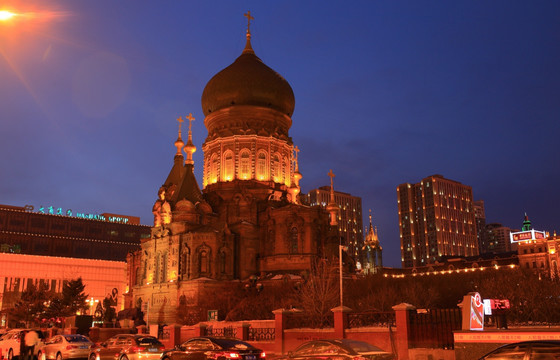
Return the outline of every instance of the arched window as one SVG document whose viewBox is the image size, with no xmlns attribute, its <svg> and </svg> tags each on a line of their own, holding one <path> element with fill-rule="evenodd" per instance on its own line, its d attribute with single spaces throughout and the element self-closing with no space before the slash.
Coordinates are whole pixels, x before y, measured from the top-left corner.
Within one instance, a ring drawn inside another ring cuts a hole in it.
<svg viewBox="0 0 560 360">
<path fill-rule="evenodd" d="M 283 160 L 282 169 L 283 173 L 282 175 L 283 181 L 286 185 L 290 185 L 290 167 L 289 162 L 287 157 L 284 157 Z"/>
<path fill-rule="evenodd" d="M 160 282 L 166 282 L 167 280 L 167 262 L 168 256 L 167 252 L 164 252 L 162 255 L 161 260 L 162 264 L 161 265 L 161 277 Z"/>
<path fill-rule="evenodd" d="M 232 181 L 234 176 L 234 161 L 233 154 L 231 151 L 227 151 L 224 155 L 224 180 L 227 181 Z"/>
<path fill-rule="evenodd" d="M 134 285 L 138 285 L 142 283 L 142 275 L 141 268 L 140 266 L 135 269 Z"/>
<path fill-rule="evenodd" d="M 221 274 L 225 274 L 226 272 L 226 255 L 225 251 L 221 251 L 220 254 L 220 272 Z"/>
<path fill-rule="evenodd" d="M 199 273 L 202 274 L 207 274 L 209 271 L 209 263 L 208 254 L 206 250 L 202 250 L 199 255 Z"/>
<path fill-rule="evenodd" d="M 257 170 L 257 179 L 260 180 L 267 180 L 268 176 L 267 175 L 267 164 L 266 166 L 267 157 L 265 152 L 260 152 L 257 157 L 257 162 L 256 166 Z"/>
<path fill-rule="evenodd" d="M 160 278 L 160 253 L 157 253 L 154 260 L 155 263 L 154 266 L 155 267 L 154 272 L 153 283 L 158 283 Z"/>
<path fill-rule="evenodd" d="M 180 260 L 180 264 L 181 274 L 183 278 L 184 279 L 188 279 L 190 275 L 190 251 L 188 248 L 184 249 Z"/>
<path fill-rule="evenodd" d="M 275 239 L 274 232 L 273 230 L 269 230 L 268 233 L 267 245 L 266 247 L 268 256 L 269 255 L 274 255 L 275 251 Z"/>
<path fill-rule="evenodd" d="M 290 234 L 289 253 L 293 254 L 298 252 L 298 230 L 296 227 L 292 227 Z"/>
<path fill-rule="evenodd" d="M 250 154 L 248 150 L 242 150 L 241 155 L 240 153 L 239 174 L 239 178 L 244 180 L 249 179 L 250 179 L 251 175 L 250 158 Z"/>
<path fill-rule="evenodd" d="M 278 183 L 282 183 L 283 181 L 281 166 L 280 157 L 276 154 L 274 154 L 272 160 L 272 177 L 274 181 Z"/>
<path fill-rule="evenodd" d="M 210 161 L 210 172 L 208 180 L 208 183 L 211 184 L 216 183 L 218 180 L 218 165 L 219 163 L 217 154 L 213 154 Z"/>
</svg>

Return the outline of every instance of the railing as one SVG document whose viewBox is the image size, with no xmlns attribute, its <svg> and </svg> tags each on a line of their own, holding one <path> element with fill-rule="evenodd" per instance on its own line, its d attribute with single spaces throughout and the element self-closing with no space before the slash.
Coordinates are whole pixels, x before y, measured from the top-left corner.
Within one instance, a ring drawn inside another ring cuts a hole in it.
<svg viewBox="0 0 560 360">
<path fill-rule="evenodd" d="M 253 341 L 274 341 L 275 339 L 275 328 L 257 328 L 249 327 L 248 335 L 248 339 L 246 340 Z"/>
<path fill-rule="evenodd" d="M 213 328 L 213 326 L 206 327 L 205 334 L 207 336 L 217 336 L 235 338 L 237 337 L 237 329 L 231 326 L 227 327 L 217 328 Z"/>
<path fill-rule="evenodd" d="M 369 311 L 365 312 L 348 313 L 348 328 L 371 327 L 394 327 L 396 323 L 395 316 L 395 312 L 383 312 Z"/>
<path fill-rule="evenodd" d="M 334 318 L 332 315 L 321 318 L 317 318 L 301 313 L 290 314 L 287 318 L 286 329 L 305 328 L 327 328 L 334 327 Z"/>
<path fill-rule="evenodd" d="M 454 345 L 453 330 L 461 330 L 461 309 L 433 309 L 418 313 L 410 312 L 410 348 L 431 348 L 454 349 Z"/>
</svg>

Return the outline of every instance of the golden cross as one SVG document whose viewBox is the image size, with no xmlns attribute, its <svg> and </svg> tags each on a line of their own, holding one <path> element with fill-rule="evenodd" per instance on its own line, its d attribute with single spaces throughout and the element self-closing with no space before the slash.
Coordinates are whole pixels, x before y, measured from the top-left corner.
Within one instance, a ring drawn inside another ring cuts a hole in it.
<svg viewBox="0 0 560 360">
<path fill-rule="evenodd" d="M 181 126 L 184 121 L 180 116 L 177 120 L 179 123 L 179 133 L 181 133 Z"/>
<path fill-rule="evenodd" d="M 335 175 L 332 171 L 332 170 L 331 168 L 328 174 L 327 174 L 331 179 L 331 189 L 333 186 L 333 179 L 335 176 Z"/>
<path fill-rule="evenodd" d="M 189 115 L 185 117 L 188 121 L 189 119 L 189 133 L 191 130 L 192 121 L 196 120 L 195 119 L 192 114 L 193 113 L 189 113 Z"/>
<path fill-rule="evenodd" d="M 244 14 L 245 18 L 246 16 L 248 20 L 247 30 L 247 34 L 250 34 L 250 21 L 255 19 L 254 18 L 253 16 L 252 18 L 250 11 L 246 11 L 248 12 Z"/>
<path fill-rule="evenodd" d="M 297 146 L 294 147 L 295 157 L 295 158 L 297 162 L 298 154 L 300 150 Z"/>
</svg>

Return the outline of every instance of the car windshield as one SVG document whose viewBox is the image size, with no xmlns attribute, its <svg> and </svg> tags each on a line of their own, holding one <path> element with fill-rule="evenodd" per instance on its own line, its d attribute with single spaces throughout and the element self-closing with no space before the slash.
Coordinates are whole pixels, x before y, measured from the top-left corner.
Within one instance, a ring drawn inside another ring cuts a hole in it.
<svg viewBox="0 0 560 360">
<path fill-rule="evenodd" d="M 236 349 L 240 350 L 253 349 L 254 347 L 247 343 L 241 341 L 226 339 L 214 339 L 214 342 L 219 345 L 222 349 Z"/>
<path fill-rule="evenodd" d="M 157 339 L 157 338 L 153 337 L 141 337 L 137 338 L 138 345 L 152 345 L 159 346 L 163 344 Z"/>
<path fill-rule="evenodd" d="M 89 339 L 84 336 L 80 335 L 66 335 L 63 337 L 67 340 L 66 341 L 71 343 L 76 342 L 90 342 Z"/>
<path fill-rule="evenodd" d="M 346 339 L 341 342 L 346 346 L 349 347 L 358 353 L 365 353 L 369 352 L 384 351 L 379 348 L 368 343 L 360 341 L 354 340 L 350 340 Z"/>
</svg>

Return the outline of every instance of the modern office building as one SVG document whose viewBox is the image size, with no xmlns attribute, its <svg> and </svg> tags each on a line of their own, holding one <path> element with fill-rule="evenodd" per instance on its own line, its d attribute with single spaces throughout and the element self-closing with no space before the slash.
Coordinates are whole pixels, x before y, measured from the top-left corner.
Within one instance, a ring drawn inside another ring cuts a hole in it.
<svg viewBox="0 0 560 360">
<path fill-rule="evenodd" d="M 342 245 L 348 246 L 348 254 L 358 261 L 360 257 L 360 251 L 363 246 L 364 242 L 362 212 L 362 201 L 360 197 L 354 196 L 348 193 L 338 191 L 334 191 L 335 204 L 339 207 L 338 222 L 338 226 L 342 239 Z M 326 209 L 330 201 L 330 186 L 323 186 L 309 191 L 307 195 L 307 201 L 310 206 L 318 205 Z"/>
<path fill-rule="evenodd" d="M 403 267 L 412 267 L 423 266 L 435 262 L 440 256 L 469 256 L 478 255 L 478 248 L 475 215 L 473 204 L 472 188 L 459 182 L 447 179 L 440 175 L 432 175 L 415 184 L 405 183 L 398 186 L 397 191 L 401 248 L 401 259 Z"/>
<path fill-rule="evenodd" d="M 139 250 L 141 238 L 150 238 L 150 227 L 140 224 L 140 219 L 136 217 L 106 213 L 100 214 L 87 214 L 50 207 L 39 207 L 35 210 L 32 205 L 23 207 L 4 205 L 0 205 L 0 252 L 22 254 L 78 258 L 102 260 L 126 261 L 127 252 Z"/>
<path fill-rule="evenodd" d="M 483 247 L 479 249 L 480 253 L 494 253 L 494 254 L 512 251 L 516 250 L 515 245 L 510 242 L 510 233 L 514 230 L 499 223 L 490 223 L 486 225 L 485 230 Z"/>
<path fill-rule="evenodd" d="M 52 207 L 41 207 L 0 205 L 0 310 L 11 308 L 19 298 L 22 292 L 32 285 L 60 292 L 66 282 L 81 277 L 92 308 L 109 295 L 113 297 L 118 311 L 124 306 L 123 295 L 126 291 L 126 259 L 128 253 L 140 249 L 141 240 L 150 236 L 150 227 L 140 224 L 140 219 L 136 217 L 112 214 L 84 214 Z"/>
<path fill-rule="evenodd" d="M 483 200 L 478 200 L 473 202 L 473 207 L 475 215 L 475 220 L 477 232 L 477 241 L 479 249 L 479 253 L 483 254 L 486 247 L 486 220 L 484 202 Z"/>
<path fill-rule="evenodd" d="M 123 295 L 126 291 L 126 261 L 115 261 L 84 259 L 52 256 L 43 256 L 7 253 L 0 253 L 0 310 L 8 309 L 14 306 L 20 295 L 32 285 L 39 289 L 51 290 L 57 293 L 61 293 L 64 285 L 69 281 L 81 277 L 85 287 L 84 291 L 88 296 L 88 303 L 90 307 L 88 314 L 92 315 L 98 303 L 109 295 L 115 303 L 117 311 L 124 307 Z M 5 319 L 4 315 L 1 319 Z"/>
</svg>

